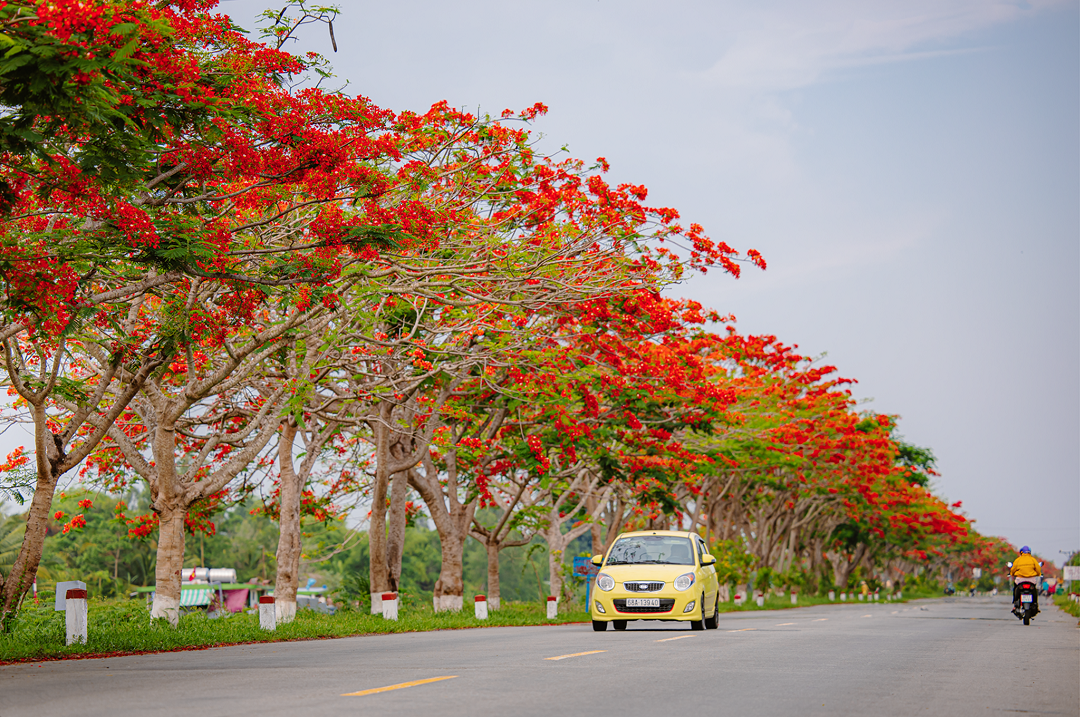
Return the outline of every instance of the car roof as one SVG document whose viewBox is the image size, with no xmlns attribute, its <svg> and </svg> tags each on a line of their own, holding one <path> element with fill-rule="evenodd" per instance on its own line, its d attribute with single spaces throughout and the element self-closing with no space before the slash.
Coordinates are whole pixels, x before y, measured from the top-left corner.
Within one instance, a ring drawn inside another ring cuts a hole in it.
<svg viewBox="0 0 1080 717">
<path fill-rule="evenodd" d="M 623 533 L 619 534 L 618 538 L 627 537 L 647 536 L 651 535 L 668 536 L 687 537 L 696 536 L 697 534 L 692 532 L 686 531 L 656 530 L 646 530 L 644 531 L 636 531 Z"/>
</svg>

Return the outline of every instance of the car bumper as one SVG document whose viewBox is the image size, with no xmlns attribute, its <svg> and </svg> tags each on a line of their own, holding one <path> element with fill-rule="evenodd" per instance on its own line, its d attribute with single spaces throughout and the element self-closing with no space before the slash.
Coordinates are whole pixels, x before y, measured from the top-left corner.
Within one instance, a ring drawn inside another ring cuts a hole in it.
<svg viewBox="0 0 1080 717">
<path fill-rule="evenodd" d="M 596 621 L 635 620 L 699 621 L 703 619 L 702 606 L 699 593 L 688 591 L 684 593 L 653 593 L 647 594 L 628 592 L 616 589 L 605 593 L 594 588 L 591 598 L 593 603 L 590 607 L 591 618 Z M 633 598 L 654 598 L 674 600 L 674 604 L 670 610 L 662 612 L 627 612 L 616 609 L 615 601 Z M 691 612 L 683 612 L 690 602 L 696 602 Z M 603 609 L 603 613 L 598 609 L 597 602 Z"/>
</svg>

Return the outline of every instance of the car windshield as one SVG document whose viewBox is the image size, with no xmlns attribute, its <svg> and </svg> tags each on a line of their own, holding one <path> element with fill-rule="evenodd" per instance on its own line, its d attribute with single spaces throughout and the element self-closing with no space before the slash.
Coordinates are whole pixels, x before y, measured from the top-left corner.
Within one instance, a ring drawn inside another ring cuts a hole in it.
<svg viewBox="0 0 1080 717">
<path fill-rule="evenodd" d="M 632 564 L 663 564 L 694 565 L 692 547 L 689 539 L 681 536 L 656 536 L 637 536 L 620 538 L 614 545 L 607 559 L 607 565 Z"/>
</svg>

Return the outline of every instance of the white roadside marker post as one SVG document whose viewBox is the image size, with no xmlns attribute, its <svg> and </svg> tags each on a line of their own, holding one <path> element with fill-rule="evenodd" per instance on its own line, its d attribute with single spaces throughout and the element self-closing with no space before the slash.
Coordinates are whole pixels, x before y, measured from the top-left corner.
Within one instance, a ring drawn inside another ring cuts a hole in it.
<svg viewBox="0 0 1080 717">
<path fill-rule="evenodd" d="M 557 596 L 547 596 L 547 619 L 553 620 L 557 618 L 558 613 L 557 600 Z"/>
<path fill-rule="evenodd" d="M 756 602 L 757 606 L 762 607 L 764 606 L 764 596 L 762 593 L 758 593 L 757 597 L 756 598 Z"/>
<path fill-rule="evenodd" d="M 836 596 L 835 591 L 829 591 L 828 596 L 828 597 L 830 601 L 831 602 L 836 600 Z"/>
<path fill-rule="evenodd" d="M 384 619 L 398 621 L 398 593 L 388 592 L 381 594 L 382 608 L 382 615 Z"/>
<path fill-rule="evenodd" d="M 261 629 L 269 631 L 276 631 L 276 605 L 274 596 L 263 595 L 259 597 L 259 620 Z"/>
<path fill-rule="evenodd" d="M 74 588 L 66 590 L 65 601 L 66 633 L 66 644 L 70 646 L 75 643 L 86 644 L 88 635 L 87 616 L 87 593 L 85 589 Z"/>
<path fill-rule="evenodd" d="M 488 617 L 488 603 L 485 595 L 475 595 L 475 618 L 481 620 L 486 620 Z"/>
<path fill-rule="evenodd" d="M 847 597 L 846 593 L 843 593 L 843 591 L 840 595 L 840 601 L 846 601 Z"/>
<path fill-rule="evenodd" d="M 791 604 L 795 605 L 796 603 L 797 605 L 797 595 L 795 592 L 791 592 L 790 596 Z"/>
<path fill-rule="evenodd" d="M 734 603 L 736 606 L 740 606 L 744 603 L 744 599 L 742 595 L 737 593 L 734 597 Z"/>
</svg>

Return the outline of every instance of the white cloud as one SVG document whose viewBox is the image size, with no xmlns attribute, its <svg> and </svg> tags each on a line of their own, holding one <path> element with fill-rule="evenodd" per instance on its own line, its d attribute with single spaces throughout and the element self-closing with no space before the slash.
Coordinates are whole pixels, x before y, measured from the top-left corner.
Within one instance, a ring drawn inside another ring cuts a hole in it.
<svg viewBox="0 0 1080 717">
<path fill-rule="evenodd" d="M 1048 7 L 1063 4 L 1062 0 L 1034 0 L 1030 2 L 971 0 L 906 0 L 902 2 L 868 2 L 856 0 L 821 0 L 817 2 L 777 2 L 754 6 L 741 14 L 735 39 L 715 64 L 703 74 L 707 79 L 720 85 L 768 92 L 794 89 L 812 85 L 833 69 L 855 65 L 910 59 L 950 49 L 940 47 L 973 32 L 1033 15 Z"/>
</svg>

